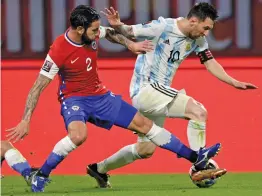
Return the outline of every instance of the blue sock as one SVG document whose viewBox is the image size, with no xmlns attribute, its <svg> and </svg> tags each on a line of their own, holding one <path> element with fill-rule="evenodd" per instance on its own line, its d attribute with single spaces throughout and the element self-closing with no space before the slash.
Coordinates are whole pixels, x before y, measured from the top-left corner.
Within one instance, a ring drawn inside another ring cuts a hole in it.
<svg viewBox="0 0 262 196">
<path fill-rule="evenodd" d="M 26 161 L 18 163 L 17 163 L 11 166 L 13 169 L 19 173 L 24 177 L 29 176 L 31 171 L 31 168 L 28 162 Z"/>
<path fill-rule="evenodd" d="M 24 177 L 29 176 L 31 171 L 31 167 L 27 161 L 23 156 L 17 149 L 13 148 L 10 149 L 5 152 L 5 153 L 4 157 L 1 157 L 1 164 L 3 160 L 6 160 L 7 164 L 14 170 L 19 173 Z"/>
<path fill-rule="evenodd" d="M 162 148 L 171 151 L 188 160 L 193 163 L 196 162 L 198 156 L 197 153 L 186 146 L 174 135 L 168 131 L 154 124 L 150 130 L 146 135 L 148 139 L 150 139 L 153 143 Z"/>
<path fill-rule="evenodd" d="M 46 177 L 48 177 L 53 169 L 55 169 L 59 163 L 63 161 L 64 157 L 64 156 L 59 155 L 54 153 L 55 152 L 52 152 L 47 159 L 44 164 L 40 169 L 40 174 Z"/>
<path fill-rule="evenodd" d="M 193 163 L 196 162 L 197 158 L 197 153 L 186 146 L 175 136 L 172 134 L 171 133 L 171 138 L 170 142 L 160 146 L 159 147 L 166 149 L 171 151 L 188 160 Z"/>
<path fill-rule="evenodd" d="M 68 135 L 66 137 L 60 140 L 55 146 L 52 152 L 47 159 L 44 164 L 40 169 L 38 173 L 38 174 L 43 176 L 48 177 L 53 169 L 55 169 L 60 162 L 62 162 L 65 157 L 72 151 L 77 147 L 71 140 Z"/>
</svg>

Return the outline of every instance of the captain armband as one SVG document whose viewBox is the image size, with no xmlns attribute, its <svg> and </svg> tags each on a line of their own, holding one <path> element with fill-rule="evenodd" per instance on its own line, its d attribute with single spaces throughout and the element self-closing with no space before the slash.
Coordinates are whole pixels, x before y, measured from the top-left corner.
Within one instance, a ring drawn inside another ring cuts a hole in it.
<svg viewBox="0 0 262 196">
<path fill-rule="evenodd" d="M 214 58 L 210 50 L 209 49 L 205 49 L 207 50 L 202 51 L 197 54 L 200 59 L 201 64 L 202 64 L 209 60 Z"/>
</svg>

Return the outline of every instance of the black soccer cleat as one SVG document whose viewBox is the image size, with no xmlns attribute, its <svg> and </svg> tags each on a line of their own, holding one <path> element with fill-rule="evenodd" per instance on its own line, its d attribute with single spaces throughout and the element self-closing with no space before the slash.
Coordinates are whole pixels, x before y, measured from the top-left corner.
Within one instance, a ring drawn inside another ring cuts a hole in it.
<svg viewBox="0 0 262 196">
<path fill-rule="evenodd" d="M 98 186 L 98 188 L 112 188 L 110 183 L 108 179 L 109 175 L 107 174 L 103 174 L 98 172 L 97 169 L 97 164 L 95 163 L 93 164 L 91 164 L 87 166 L 86 170 L 87 174 L 96 179 Z"/>
</svg>

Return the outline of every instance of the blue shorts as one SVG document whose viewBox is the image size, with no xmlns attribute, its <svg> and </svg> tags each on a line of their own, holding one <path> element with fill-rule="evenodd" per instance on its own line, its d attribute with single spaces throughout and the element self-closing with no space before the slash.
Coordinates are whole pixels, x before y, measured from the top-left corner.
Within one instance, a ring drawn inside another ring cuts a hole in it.
<svg viewBox="0 0 262 196">
<path fill-rule="evenodd" d="M 116 125 L 125 128 L 127 128 L 133 119 L 137 111 L 134 107 L 122 100 L 121 95 L 115 95 L 111 92 L 106 92 L 108 93 L 102 95 L 88 96 L 78 96 L 70 97 L 64 100 L 61 105 L 61 115 L 63 116 L 66 128 L 67 130 L 69 124 L 73 121 L 81 121 L 85 123 L 89 122 L 96 125 L 96 126 L 104 128 L 109 130 L 113 125 Z"/>
</svg>

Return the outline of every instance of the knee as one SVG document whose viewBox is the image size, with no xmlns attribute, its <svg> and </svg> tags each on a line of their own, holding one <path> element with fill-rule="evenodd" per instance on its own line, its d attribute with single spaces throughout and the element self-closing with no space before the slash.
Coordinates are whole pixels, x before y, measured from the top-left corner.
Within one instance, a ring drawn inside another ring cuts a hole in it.
<svg viewBox="0 0 262 196">
<path fill-rule="evenodd" d="M 83 143 L 84 143 L 87 138 L 87 130 L 85 125 L 83 126 L 76 126 L 78 127 L 72 126 L 68 128 L 69 137 L 73 143 L 77 146 L 79 146 Z"/>
<path fill-rule="evenodd" d="M 136 147 L 138 155 L 143 159 L 145 159 L 149 158 L 154 154 L 156 147 L 156 145 L 150 142 L 139 142 L 141 143 L 137 143 Z"/>
<path fill-rule="evenodd" d="M 1 141 L 1 157 L 3 157 L 8 150 L 13 148 L 12 144 L 10 142 L 6 141 Z"/>
<path fill-rule="evenodd" d="M 128 128 L 135 131 L 139 133 L 146 134 L 149 132 L 153 125 L 153 122 L 149 119 L 145 117 L 141 114 L 138 111 Z"/>
<path fill-rule="evenodd" d="M 194 112 L 196 119 L 194 119 L 202 122 L 205 122 L 207 119 L 207 110 L 203 107 L 205 106 L 199 106 L 199 108 Z"/>
<path fill-rule="evenodd" d="M 69 135 L 70 138 L 73 143 L 77 146 L 79 146 L 83 143 L 84 143 L 87 138 L 87 134 L 86 131 L 75 130 L 72 134 Z"/>
<path fill-rule="evenodd" d="M 190 119 L 203 122 L 207 121 L 207 118 L 208 114 L 206 109 L 202 104 L 198 102 L 193 99 L 192 99 L 188 101 L 188 106 L 187 104 L 185 116 Z"/>
</svg>

